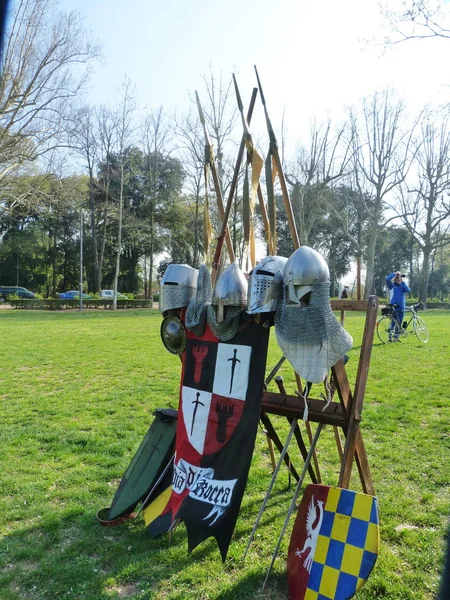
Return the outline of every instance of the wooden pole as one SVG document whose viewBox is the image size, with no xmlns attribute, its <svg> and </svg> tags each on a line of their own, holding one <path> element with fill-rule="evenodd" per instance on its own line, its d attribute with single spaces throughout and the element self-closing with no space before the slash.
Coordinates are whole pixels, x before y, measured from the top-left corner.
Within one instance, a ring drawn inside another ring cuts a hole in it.
<svg viewBox="0 0 450 600">
<path fill-rule="evenodd" d="M 245 133 L 242 137 L 241 143 L 239 149 L 232 181 L 230 187 L 229 194 L 222 223 L 222 228 L 218 238 L 212 266 L 212 272 L 211 274 L 213 286 L 216 278 L 224 242 L 229 215 L 235 192 L 237 185 L 239 173 L 245 148 Z M 247 123 L 250 123 L 252 116 L 258 90 L 254 87 L 247 115 Z"/>
<path fill-rule="evenodd" d="M 378 304 L 378 300 L 376 296 L 371 296 L 368 300 L 368 306 L 357 374 L 354 392 L 353 401 L 349 409 L 349 418 L 343 459 L 341 463 L 341 467 L 338 486 L 344 488 L 348 489 L 350 484 L 351 471 L 356 448 L 358 443 L 359 424 L 361 420 L 361 415 L 372 348 L 374 332 L 377 316 Z"/>
<path fill-rule="evenodd" d="M 266 234 L 266 238 L 269 242 L 271 238 L 269 221 L 263 196 L 260 184 L 258 184 L 257 192 L 259 204 Z M 271 253 L 275 254 L 276 249 L 271 248 Z"/>
<path fill-rule="evenodd" d="M 223 200 L 222 191 L 217 172 L 214 159 L 213 157 L 212 146 L 206 126 L 206 122 L 204 116 L 199 97 L 196 91 L 196 99 L 199 113 L 199 117 L 203 127 L 205 139 L 205 143 L 208 148 L 210 157 L 209 162 L 213 179 L 214 186 L 216 194 L 216 200 L 220 216 L 223 223 L 224 215 Z M 235 262 L 235 257 L 232 245 L 229 231 L 227 226 L 225 226 L 224 235 L 226 239 L 227 248 L 231 262 Z M 209 192 L 206 188 L 208 182 L 206 172 L 206 162 L 205 165 L 205 193 Z"/>
<path fill-rule="evenodd" d="M 295 249 L 300 248 L 300 243 L 293 213 L 292 206 L 290 199 L 282 166 L 281 160 L 279 155 L 277 142 L 273 128 L 269 117 L 261 84 L 256 66 L 255 65 L 255 70 L 262 102 L 264 109 L 269 136 L 271 151 L 277 168 L 283 199 L 285 209 L 288 220 L 290 231 Z"/>
<path fill-rule="evenodd" d="M 317 456 L 315 449 L 314 448 L 312 457 L 313 459 L 315 470 L 317 477 L 317 482 L 322 483 L 321 475 L 318 461 Z M 312 432 L 311 425 L 309 421 L 305 421 L 305 426 L 310 444 L 312 443 L 313 437 Z M 299 375 L 295 371 L 295 377 L 299 393 L 303 395 L 301 380 Z"/>
</svg>

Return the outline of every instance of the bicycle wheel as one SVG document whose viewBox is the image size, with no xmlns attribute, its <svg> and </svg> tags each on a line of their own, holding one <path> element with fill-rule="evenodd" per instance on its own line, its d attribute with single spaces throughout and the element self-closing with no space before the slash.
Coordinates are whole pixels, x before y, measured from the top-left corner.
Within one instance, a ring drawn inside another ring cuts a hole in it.
<svg viewBox="0 0 450 600">
<path fill-rule="evenodd" d="M 395 324 L 399 327 L 398 331 L 401 331 L 400 325 L 397 320 L 393 317 L 387 316 L 382 316 L 377 323 L 376 327 L 377 335 L 382 343 L 388 343 L 392 336 L 392 334 L 390 331 L 391 323 Z"/>
<path fill-rule="evenodd" d="M 427 343 L 428 339 L 428 332 L 427 327 L 423 320 L 419 317 L 415 315 L 413 322 L 413 326 L 414 332 L 418 339 L 423 343 Z"/>
</svg>

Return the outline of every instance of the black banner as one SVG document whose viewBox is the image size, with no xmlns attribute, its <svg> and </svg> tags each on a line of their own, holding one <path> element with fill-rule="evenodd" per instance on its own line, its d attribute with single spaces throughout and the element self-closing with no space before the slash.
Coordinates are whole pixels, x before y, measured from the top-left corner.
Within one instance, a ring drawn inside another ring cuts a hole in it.
<svg viewBox="0 0 450 600">
<path fill-rule="evenodd" d="M 221 556 L 225 560 L 238 515 L 248 476 L 259 421 L 269 338 L 269 328 L 248 320 L 232 341 L 213 343 L 207 331 L 204 343 L 199 338 L 188 340 L 185 371 L 181 391 L 181 406 L 184 424 L 181 424 L 190 443 L 202 455 L 198 461 L 191 460 L 188 451 L 180 455 L 178 451 L 174 468 L 173 490 L 180 500 L 174 518 L 182 519 L 186 525 L 190 552 L 205 539 L 214 536 L 220 548 Z M 201 430 L 197 424 L 203 411 L 206 415 L 206 425 L 196 438 L 194 433 Z M 189 366 L 189 351 L 193 357 Z M 201 360 L 201 375 L 199 364 Z"/>
</svg>

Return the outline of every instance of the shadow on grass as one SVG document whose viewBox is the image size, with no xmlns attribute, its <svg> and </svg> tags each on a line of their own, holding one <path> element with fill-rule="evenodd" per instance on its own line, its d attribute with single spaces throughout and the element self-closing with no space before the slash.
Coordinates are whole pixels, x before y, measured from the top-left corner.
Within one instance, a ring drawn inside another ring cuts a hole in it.
<svg viewBox="0 0 450 600">
<path fill-rule="evenodd" d="M 182 525 L 178 527 L 169 545 L 167 535 L 153 540 L 145 533 L 143 520 L 131 521 L 116 527 L 102 527 L 92 514 L 78 508 L 61 515 L 46 517 L 42 525 L 25 527 L 20 531 L 5 536 L 0 550 L 0 597 L 4 600 L 54 600 L 87 598 L 91 600 L 102 600 L 126 597 L 147 598 L 210 598 L 219 600 L 255 598 L 275 598 L 279 600 L 286 598 L 286 583 L 277 585 L 277 574 L 272 575 L 268 590 L 262 595 L 261 589 L 268 563 L 267 557 L 257 566 L 249 561 L 245 565 L 232 557 L 223 564 L 214 537 L 207 540 L 188 555 L 186 531 Z M 246 505 L 246 513 L 251 504 L 259 503 L 259 498 Z M 131 596 L 127 591 L 130 586 L 137 590 Z M 241 539 L 243 534 L 242 528 L 238 534 Z M 271 516 L 266 523 L 276 518 Z M 208 573 L 205 581 L 205 569 Z"/>
<path fill-rule="evenodd" d="M 84 514 L 47 518 L 43 526 L 30 526 L 4 537 L 0 551 L 0 597 L 4 600 L 42 600 L 59 600 L 63 598 L 88 598 L 92 600 L 115 597 L 114 586 L 132 581 L 152 586 L 186 569 L 194 560 L 204 562 L 216 549 L 214 539 L 195 550 L 195 559 L 187 553 L 187 542 L 184 528 L 179 527 L 169 547 L 167 536 L 152 540 L 145 532 L 143 521 L 126 523 L 116 527 L 102 527 L 92 514 Z"/>
<path fill-rule="evenodd" d="M 247 575 L 236 584 L 226 591 L 221 593 L 214 597 L 214 600 L 256 600 L 260 599 L 269 600 L 280 600 L 288 598 L 286 575 L 276 573 L 272 573 L 264 590 L 262 588 L 266 575 L 265 571 L 262 573 L 252 573 Z"/>
</svg>

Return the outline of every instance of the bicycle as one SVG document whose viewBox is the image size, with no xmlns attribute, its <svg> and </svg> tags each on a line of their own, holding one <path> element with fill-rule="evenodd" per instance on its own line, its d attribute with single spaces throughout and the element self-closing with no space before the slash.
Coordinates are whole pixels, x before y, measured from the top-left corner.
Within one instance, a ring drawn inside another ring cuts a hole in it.
<svg viewBox="0 0 450 600">
<path fill-rule="evenodd" d="M 411 316 L 408 321 L 404 320 L 402 324 L 399 323 L 395 309 L 399 305 L 389 304 L 381 310 L 382 316 L 378 321 L 376 325 L 377 336 L 383 344 L 397 340 L 401 337 L 405 338 L 410 334 L 415 334 L 419 341 L 426 344 L 428 340 L 428 332 L 427 327 L 422 318 L 417 315 L 417 310 L 421 303 L 419 302 L 414 305 L 409 307 L 405 307 L 405 312 L 412 312 Z M 412 321 L 412 328 L 408 329 Z"/>
</svg>

